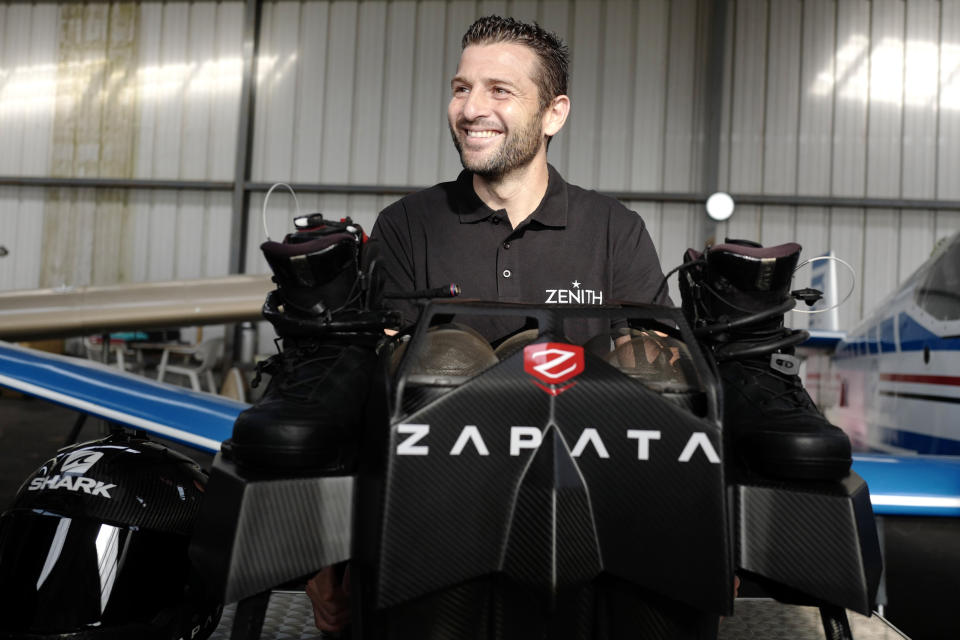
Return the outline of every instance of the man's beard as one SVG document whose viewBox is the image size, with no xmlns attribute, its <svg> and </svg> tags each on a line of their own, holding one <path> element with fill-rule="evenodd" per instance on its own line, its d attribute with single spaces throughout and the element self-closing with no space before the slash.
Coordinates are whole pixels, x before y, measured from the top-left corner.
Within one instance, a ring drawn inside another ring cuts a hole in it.
<svg viewBox="0 0 960 640">
<path fill-rule="evenodd" d="M 538 114 L 528 120 L 521 129 L 509 132 L 499 148 L 496 152 L 480 160 L 468 162 L 457 134 L 457 130 L 451 125 L 450 129 L 454 144 L 460 156 L 462 166 L 475 174 L 487 179 L 496 180 L 500 179 L 513 170 L 525 166 L 530 163 L 539 151 L 540 147 L 544 142 L 540 125 L 542 113 Z"/>
</svg>

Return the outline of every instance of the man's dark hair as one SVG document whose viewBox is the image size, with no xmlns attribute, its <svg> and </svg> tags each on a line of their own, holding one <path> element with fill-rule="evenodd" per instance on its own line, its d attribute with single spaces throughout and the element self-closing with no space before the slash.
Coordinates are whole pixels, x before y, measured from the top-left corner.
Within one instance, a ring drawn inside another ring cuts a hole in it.
<svg viewBox="0 0 960 640">
<path fill-rule="evenodd" d="M 569 75 L 569 49 L 558 36 L 540 27 L 537 23 L 529 24 L 513 19 L 494 15 L 480 18 L 473 23 L 464 35 L 462 41 L 463 50 L 470 45 L 478 45 L 498 43 L 510 43 L 524 45 L 533 50 L 539 61 L 540 71 L 534 79 L 538 87 L 540 108 L 543 109 L 557 96 L 566 94 Z"/>
</svg>

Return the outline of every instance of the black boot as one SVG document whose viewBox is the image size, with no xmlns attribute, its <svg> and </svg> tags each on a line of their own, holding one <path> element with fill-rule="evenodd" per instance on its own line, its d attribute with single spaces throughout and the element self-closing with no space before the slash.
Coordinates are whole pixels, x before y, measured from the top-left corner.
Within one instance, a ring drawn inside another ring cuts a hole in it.
<svg viewBox="0 0 960 640">
<path fill-rule="evenodd" d="M 731 241 L 710 247 L 702 254 L 691 249 L 685 253 L 680 285 L 684 313 L 701 343 L 711 351 L 717 361 L 723 388 L 723 425 L 735 459 L 746 469 L 770 477 L 788 479 L 833 479 L 845 476 L 851 465 L 850 440 L 841 430 L 828 422 L 815 406 L 798 378 L 800 360 L 794 356 L 794 346 L 806 340 L 808 332 L 784 328 L 784 314 L 795 306 L 789 289 L 801 248 L 795 243 L 766 248 L 752 242 Z"/>
<path fill-rule="evenodd" d="M 262 315 L 273 324 L 282 342 L 282 350 L 258 366 L 257 383 L 261 372 L 271 374 L 271 382 L 260 401 L 237 416 L 232 438 L 223 443 L 224 455 L 245 467 L 277 472 L 310 473 L 346 473 L 354 466 L 363 419 L 363 412 L 375 366 L 377 344 L 384 336 L 383 329 L 393 324 L 392 313 L 372 311 L 374 288 L 361 268 L 362 230 L 348 219 L 343 222 L 326 221 L 316 214 L 297 220 L 299 230 L 287 236 L 282 243 L 268 241 L 260 247 L 274 273 L 275 290 L 268 294 Z"/>
</svg>

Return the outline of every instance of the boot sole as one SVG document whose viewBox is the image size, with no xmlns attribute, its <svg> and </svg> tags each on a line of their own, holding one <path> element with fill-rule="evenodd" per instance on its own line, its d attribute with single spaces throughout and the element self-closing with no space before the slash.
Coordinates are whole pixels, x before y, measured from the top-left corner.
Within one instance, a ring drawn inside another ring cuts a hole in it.
<svg viewBox="0 0 960 640">
<path fill-rule="evenodd" d="M 348 475 L 355 466 L 356 457 L 354 448 L 338 447 L 332 452 L 330 447 L 319 449 L 306 449 L 302 447 L 268 445 L 246 446 L 240 445 L 230 440 L 223 442 L 221 450 L 226 458 L 245 468 L 276 473 L 308 473 L 320 475 Z"/>
</svg>

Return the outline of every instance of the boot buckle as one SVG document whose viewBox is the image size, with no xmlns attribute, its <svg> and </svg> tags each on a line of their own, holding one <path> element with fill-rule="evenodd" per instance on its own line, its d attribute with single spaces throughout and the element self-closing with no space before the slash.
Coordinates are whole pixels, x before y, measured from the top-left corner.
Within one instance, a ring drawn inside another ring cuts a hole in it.
<svg viewBox="0 0 960 640">
<path fill-rule="evenodd" d="M 770 363 L 771 368 L 780 373 L 787 375 L 798 375 L 801 360 L 797 357 L 792 355 L 779 353 L 771 354 Z"/>
</svg>

